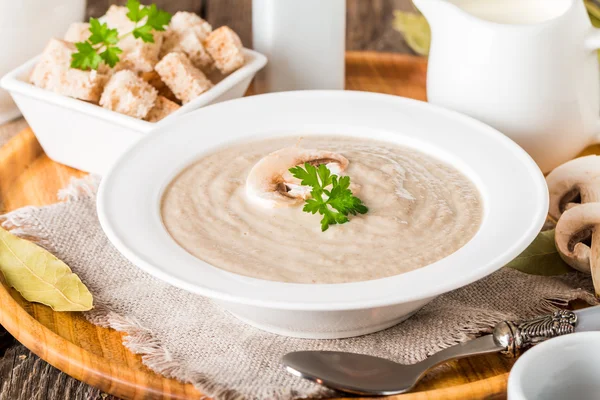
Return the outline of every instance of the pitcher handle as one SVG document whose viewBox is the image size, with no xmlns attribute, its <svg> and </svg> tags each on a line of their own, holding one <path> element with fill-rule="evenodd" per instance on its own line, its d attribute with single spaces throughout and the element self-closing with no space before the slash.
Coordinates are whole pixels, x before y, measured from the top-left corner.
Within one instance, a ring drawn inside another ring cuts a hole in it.
<svg viewBox="0 0 600 400">
<path fill-rule="evenodd" d="M 591 31 L 587 36 L 585 42 L 585 46 L 586 50 L 597 52 L 600 48 L 600 29 L 592 27 Z M 595 143 L 600 143 L 600 115 L 596 124 L 594 140 Z"/>
</svg>

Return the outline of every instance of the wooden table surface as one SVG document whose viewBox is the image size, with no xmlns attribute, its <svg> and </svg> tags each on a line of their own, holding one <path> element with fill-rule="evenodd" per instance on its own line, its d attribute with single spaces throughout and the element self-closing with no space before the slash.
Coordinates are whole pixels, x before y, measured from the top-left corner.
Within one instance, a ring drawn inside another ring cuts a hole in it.
<svg viewBox="0 0 600 400">
<path fill-rule="evenodd" d="M 72 400 L 105 399 L 110 400 L 115 398 L 72 378 L 49 365 L 18 343 L 0 326 L 0 400 Z M 393 30 L 391 25 L 393 9 L 406 10 L 412 9 L 411 0 L 347 0 L 347 49 L 352 50 L 371 50 L 412 53 L 400 34 Z M 237 31 L 246 45 L 251 47 L 251 0 L 154 0 L 155 3 L 171 12 L 182 10 L 194 11 L 202 16 L 215 26 L 227 24 Z M 27 126 L 25 121 L 22 119 L 0 126 L 0 146 L 10 138 Z M 123 4 L 126 0 L 88 0 L 88 16 L 101 16 L 110 4 Z"/>
<path fill-rule="evenodd" d="M 21 300 L 18 306 L 4 290 L 0 316 L 7 323 L 6 327 L 40 355 L 83 380 L 89 380 L 112 391 L 128 396 L 134 393 L 140 398 L 153 385 L 160 388 L 168 385 L 170 394 L 178 387 L 188 394 L 188 388 L 135 372 L 131 374 L 127 368 L 142 372 L 145 368 L 139 364 L 139 356 L 134 356 L 122 349 L 120 334 L 91 326 L 79 316 L 51 312 L 47 307 L 34 305 Z M 69 176 L 81 174 L 79 172 L 52 162 L 40 151 L 39 146 L 29 138 L 26 147 L 17 145 L 33 135 L 29 131 L 13 139 L 4 149 L 3 158 L 10 166 L 13 161 L 28 159 L 28 165 L 21 160 L 8 170 L 0 170 L 2 194 L 0 199 L 4 209 L 9 210 L 29 204 L 47 204 L 56 201 L 55 192 L 68 182 Z M 51 399 L 100 399 L 113 397 L 67 376 L 39 359 L 22 346 L 16 345 L 9 348 L 0 360 L 0 400 Z M 404 399 L 478 399 L 485 395 L 487 399 L 499 400 L 505 398 L 506 374 L 511 365 L 511 361 L 501 357 L 486 356 L 460 360 L 446 365 L 427 376 L 416 389 L 417 393 L 396 397 Z M 425 81 L 426 63 L 422 59 L 400 55 L 376 53 L 349 53 L 347 59 L 347 85 L 350 89 L 375 91 L 425 100 Z M 24 125 L 21 120 L 11 126 L 0 129 L 0 137 L 5 137 Z M 1 348 L 11 344 L 10 337 L 3 333 L 0 337 Z M 107 358 L 90 360 L 91 355 L 85 351 Z M 75 346 L 80 346 L 82 351 L 76 351 Z M 134 376 L 134 386 L 130 380 Z"/>
<path fill-rule="evenodd" d="M 415 10 L 411 0 L 347 0 L 347 36 L 346 44 L 347 50 L 370 50 L 392 52 L 412 53 L 400 34 L 392 29 L 393 10 Z M 251 47 L 252 43 L 251 36 L 252 0 L 141 0 L 142 3 L 154 2 L 160 7 L 172 13 L 180 10 L 193 11 L 200 15 L 214 26 L 228 25 L 238 33 L 246 47 Z M 104 14 L 110 4 L 124 4 L 127 0 L 88 0 L 88 16 L 98 17 Z M 310 21 L 299 21 L 299 23 L 310 23 Z"/>
</svg>

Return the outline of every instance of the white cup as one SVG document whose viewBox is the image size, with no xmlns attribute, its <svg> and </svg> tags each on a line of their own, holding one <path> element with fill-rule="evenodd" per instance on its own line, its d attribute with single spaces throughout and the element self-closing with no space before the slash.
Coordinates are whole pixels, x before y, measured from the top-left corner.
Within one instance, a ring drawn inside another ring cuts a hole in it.
<svg viewBox="0 0 600 400">
<path fill-rule="evenodd" d="M 80 21 L 84 19 L 86 0 L 0 0 L 0 77 L 42 51 L 45 45 L 51 37 L 62 37 L 66 31 L 70 23 Z M 0 89 L 0 124 L 21 115 L 7 91 Z"/>
<path fill-rule="evenodd" d="M 563 336 L 549 340 L 527 351 L 516 363 L 510 373 L 508 384 L 508 400 L 600 400 L 600 332 L 583 332 Z"/>
<path fill-rule="evenodd" d="M 253 46 L 255 50 L 267 56 L 269 61 L 266 67 L 259 72 L 255 80 L 255 90 L 259 93 L 309 89 L 340 90 L 344 89 L 345 77 L 345 46 L 346 0 L 253 0 Z"/>
</svg>

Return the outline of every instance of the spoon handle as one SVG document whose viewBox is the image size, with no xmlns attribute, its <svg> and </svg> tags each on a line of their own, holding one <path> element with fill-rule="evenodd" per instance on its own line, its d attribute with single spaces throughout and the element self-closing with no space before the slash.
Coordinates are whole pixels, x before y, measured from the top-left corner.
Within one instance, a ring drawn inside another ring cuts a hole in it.
<svg viewBox="0 0 600 400">
<path fill-rule="evenodd" d="M 528 320 L 519 322 L 503 321 L 496 325 L 492 335 L 486 335 L 445 349 L 414 365 L 423 369 L 422 376 L 430 369 L 438 365 L 449 361 L 476 355 L 499 352 L 510 357 L 515 357 L 528 348 L 536 344 L 551 338 L 574 332 L 580 320 L 575 312 L 567 310 L 560 310 L 550 314 L 541 316 Z M 595 318 L 587 315 L 588 325 L 593 321 L 597 322 L 592 326 L 600 326 L 600 307 L 593 307 L 584 314 L 593 314 Z"/>
<path fill-rule="evenodd" d="M 496 325 L 492 335 L 485 335 L 473 340 L 450 347 L 432 355 L 418 364 L 421 367 L 428 369 L 445 362 L 474 355 L 499 352 L 511 357 L 516 356 L 529 347 L 551 338 L 574 332 L 582 318 L 578 318 L 584 316 L 585 323 L 593 328 L 588 330 L 595 330 L 600 327 L 600 307 L 592 307 L 582 312 L 575 312 L 567 310 L 561 310 L 521 322 L 503 321 Z"/>
<path fill-rule="evenodd" d="M 521 322 L 503 321 L 495 326 L 493 333 L 444 349 L 422 361 L 411 365 L 404 365 L 385 359 L 368 355 L 336 351 L 303 351 L 286 354 L 282 361 L 289 372 L 332 388 L 351 393 L 367 395 L 384 395 L 406 393 L 432 368 L 445 362 L 471 356 L 499 352 L 509 356 L 516 356 L 523 350 L 542 341 L 583 329 L 591 330 L 600 329 L 600 307 L 593 308 L 577 312 L 562 310 Z M 577 326 L 581 320 L 581 326 Z"/>
<path fill-rule="evenodd" d="M 426 372 L 426 371 L 438 365 L 449 361 L 472 356 L 499 352 L 505 349 L 495 341 L 493 335 L 486 335 L 475 339 L 449 347 L 434 354 L 422 361 L 413 365 L 423 369 L 423 376 Z"/>
<path fill-rule="evenodd" d="M 502 353 L 510 357 L 516 357 L 524 350 L 542 341 L 574 332 L 578 324 L 578 315 L 574 311 L 566 310 L 560 310 L 552 313 L 521 322 L 517 322 L 505 321 L 498 323 L 495 327 L 492 335 L 495 342 L 503 348 Z"/>
</svg>

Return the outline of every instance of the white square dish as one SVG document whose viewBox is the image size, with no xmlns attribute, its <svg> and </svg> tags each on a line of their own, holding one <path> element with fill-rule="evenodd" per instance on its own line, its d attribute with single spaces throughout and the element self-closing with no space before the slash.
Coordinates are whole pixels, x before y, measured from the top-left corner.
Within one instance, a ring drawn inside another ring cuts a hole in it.
<svg viewBox="0 0 600 400">
<path fill-rule="evenodd" d="M 205 106 L 241 97 L 244 95 L 256 73 L 266 65 L 267 58 L 260 53 L 244 48 L 245 65 L 216 84 L 209 90 L 188 103 L 158 123 L 153 123 L 133 118 L 84 101 L 68 97 L 40 88 L 28 83 L 27 78 L 40 57 L 32 59 L 8 73 L 0 81 L 0 86 L 9 92 L 29 124 L 47 155 L 55 161 L 84 171 L 102 175 L 121 154 L 144 135 L 155 128 L 177 120 L 181 115 Z"/>
</svg>

